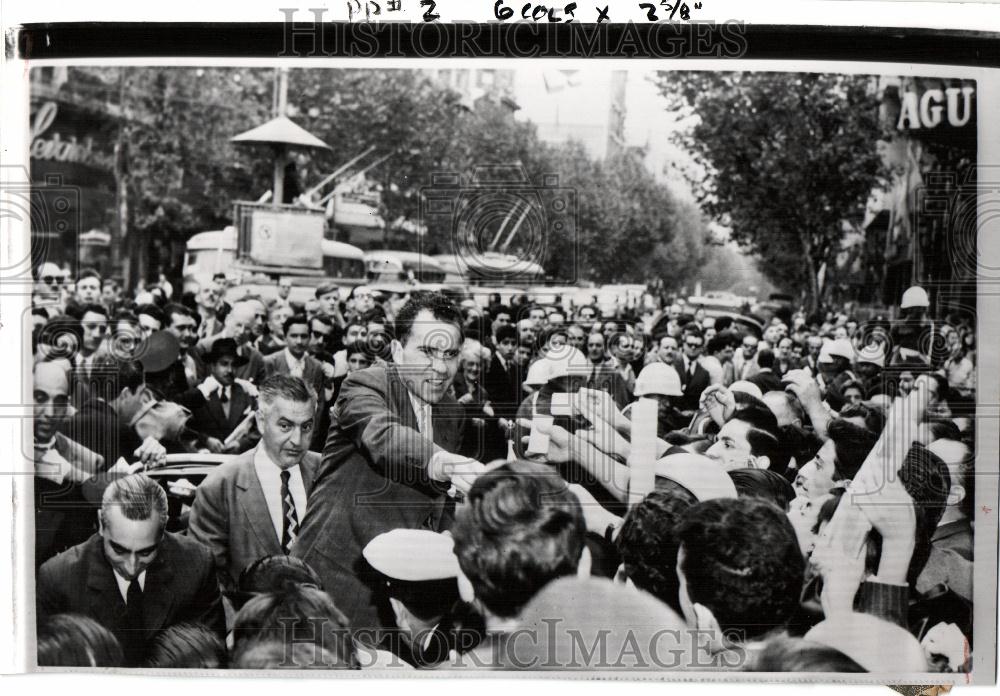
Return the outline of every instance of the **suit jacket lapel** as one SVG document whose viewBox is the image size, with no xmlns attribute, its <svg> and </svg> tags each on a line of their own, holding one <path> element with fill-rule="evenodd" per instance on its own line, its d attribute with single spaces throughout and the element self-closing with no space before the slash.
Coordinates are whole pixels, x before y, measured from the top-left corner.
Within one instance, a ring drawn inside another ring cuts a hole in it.
<svg viewBox="0 0 1000 696">
<path fill-rule="evenodd" d="M 125 616 L 126 606 L 119 589 L 111 566 L 104 556 L 100 536 L 94 536 L 87 543 L 92 546 L 88 550 L 88 564 L 87 591 L 91 614 L 101 623 L 113 630 L 119 628 Z"/>
<path fill-rule="evenodd" d="M 234 384 L 231 391 L 231 399 L 228 426 L 234 428 L 241 423 L 245 417 L 244 412 L 251 402 L 249 397 L 243 389 Z"/>
<path fill-rule="evenodd" d="M 253 458 L 256 452 L 256 448 L 247 453 L 249 462 L 240 467 L 235 484 L 243 492 L 240 496 L 240 503 L 246 518 L 261 546 L 271 549 L 273 553 L 281 553 L 280 541 L 274 529 L 263 490 L 256 472 L 253 462 Z"/>
<path fill-rule="evenodd" d="M 315 479 L 315 475 L 319 465 L 321 458 L 318 454 L 307 452 L 300 465 L 300 469 L 304 486 L 307 496 L 307 500 L 311 492 Z"/>
<path fill-rule="evenodd" d="M 173 591 L 173 560 L 173 548 L 175 543 L 168 533 L 161 545 L 160 551 L 155 561 L 147 570 L 145 586 L 143 593 L 143 621 L 147 630 L 154 631 L 164 627 L 174 605 L 175 599 Z"/>
<path fill-rule="evenodd" d="M 213 391 L 208 398 L 206 405 L 210 415 L 219 427 L 221 429 L 226 425 L 228 421 L 224 411 L 217 391 Z"/>
</svg>

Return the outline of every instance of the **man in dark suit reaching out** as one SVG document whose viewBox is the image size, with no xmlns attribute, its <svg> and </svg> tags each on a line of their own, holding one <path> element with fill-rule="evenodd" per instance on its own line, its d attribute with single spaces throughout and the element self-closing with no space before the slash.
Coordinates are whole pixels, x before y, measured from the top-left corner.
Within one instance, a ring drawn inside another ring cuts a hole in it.
<svg viewBox="0 0 1000 696">
<path fill-rule="evenodd" d="M 463 436 L 463 408 L 446 393 L 457 370 L 462 336 L 462 316 L 455 304 L 439 293 L 421 293 L 406 303 L 397 314 L 392 350 L 393 364 L 356 371 L 346 377 L 333 410 L 332 424 L 308 509 L 292 554 L 302 559 L 320 575 L 323 585 L 356 629 L 381 626 L 373 592 L 379 582 L 378 575 L 365 561 L 361 551 L 373 537 L 395 528 L 442 530 L 448 528 L 452 519 L 448 493 L 466 492 L 485 467 L 476 461 L 457 454 Z"/>
</svg>

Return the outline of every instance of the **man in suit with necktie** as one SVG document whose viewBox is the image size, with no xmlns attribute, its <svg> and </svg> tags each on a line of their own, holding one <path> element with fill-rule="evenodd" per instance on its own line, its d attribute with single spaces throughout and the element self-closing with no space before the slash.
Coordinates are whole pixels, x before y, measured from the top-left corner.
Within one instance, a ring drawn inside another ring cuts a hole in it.
<svg viewBox="0 0 1000 696">
<path fill-rule="evenodd" d="M 421 293 L 409 300 L 397 314 L 391 364 L 363 369 L 347 375 L 333 410 L 332 422 L 321 465 L 293 555 L 302 559 L 319 574 L 325 588 L 356 629 L 392 626 L 391 614 L 381 613 L 374 596 L 380 577 L 363 558 L 362 549 L 377 535 L 397 528 L 445 530 L 453 519 L 450 493 L 465 493 L 485 466 L 457 453 L 464 433 L 463 407 L 446 393 L 457 371 L 462 337 L 462 316 L 455 304 L 440 293 Z"/>
<path fill-rule="evenodd" d="M 265 371 L 263 355 L 251 346 L 250 342 L 253 336 L 253 328 L 258 313 L 254 302 L 239 302 L 234 304 L 224 321 L 224 328 L 221 333 L 204 338 L 197 343 L 192 354 L 198 369 L 198 379 L 204 379 L 209 372 L 204 359 L 216 341 L 225 338 L 233 339 L 237 346 L 237 353 L 246 361 L 241 363 L 236 373 L 237 378 L 259 385 L 265 377 Z"/>
<path fill-rule="evenodd" d="M 202 624 L 222 637 L 225 631 L 224 618 L 211 552 L 193 539 L 164 531 L 168 515 L 166 494 L 157 482 L 141 473 L 114 480 L 105 490 L 99 515 L 99 532 L 86 541 L 47 561 L 38 572 L 36 586 L 36 612 L 39 622 L 54 614 L 73 613 L 90 617 L 111 631 L 123 646 L 126 666 L 143 666 L 150 641 L 159 631 L 177 624 L 190 622 Z"/>
<path fill-rule="evenodd" d="M 236 342 L 230 338 L 218 338 L 204 358 L 214 382 L 202 385 L 207 393 L 204 404 L 193 410 L 192 421 L 209 442 L 210 449 L 228 453 L 242 453 L 252 446 L 254 440 L 249 431 L 237 436 L 230 442 L 225 442 L 255 407 L 253 398 L 236 379 L 236 370 L 245 363 L 246 359 L 238 354 Z"/>
<path fill-rule="evenodd" d="M 685 415 L 691 415 L 698 410 L 701 394 L 711 383 L 711 378 L 707 370 L 700 364 L 698 359 L 702 351 L 704 340 L 700 327 L 694 324 L 688 324 L 682 331 L 682 351 L 674 366 L 681 379 L 683 395 L 680 399 L 680 406 Z"/>
<path fill-rule="evenodd" d="M 309 322 L 304 314 L 297 314 L 285 320 L 282 327 L 285 346 L 282 350 L 264 357 L 265 374 L 269 377 L 275 374 L 282 374 L 300 378 L 315 391 L 320 401 L 317 407 L 322 407 L 322 399 L 325 382 L 333 377 L 333 366 L 326 366 L 308 353 L 310 337 Z"/>
<path fill-rule="evenodd" d="M 189 520 L 189 535 L 207 546 L 213 552 L 221 586 L 228 591 L 233 591 L 242 571 L 256 560 L 266 556 L 289 553 L 298 534 L 300 524 L 308 508 L 308 499 L 320 460 L 320 454 L 307 451 L 316 418 L 316 394 L 301 378 L 275 373 L 261 384 L 256 421 L 262 439 L 256 447 L 212 471 L 198 487 Z"/>
</svg>

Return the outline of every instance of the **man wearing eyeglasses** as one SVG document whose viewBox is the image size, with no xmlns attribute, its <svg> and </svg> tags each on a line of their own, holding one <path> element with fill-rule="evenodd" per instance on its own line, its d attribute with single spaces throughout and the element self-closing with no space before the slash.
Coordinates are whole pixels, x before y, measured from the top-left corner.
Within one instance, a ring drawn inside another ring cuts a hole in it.
<svg viewBox="0 0 1000 696">
<path fill-rule="evenodd" d="M 704 341 L 700 327 L 692 323 L 684 327 L 681 337 L 682 347 L 681 355 L 676 359 L 674 366 L 681 379 L 683 395 L 679 400 L 682 411 L 689 415 L 694 413 L 698 408 L 702 392 L 711 384 L 711 377 L 699 361 Z"/>
<path fill-rule="evenodd" d="M 349 618 L 354 629 L 379 627 L 379 608 L 376 604 L 377 575 L 363 560 L 362 549 L 378 534 L 399 528 L 445 530 L 453 519 L 449 499 L 468 490 L 485 466 L 458 454 L 465 426 L 463 408 L 447 392 L 457 371 L 462 337 L 462 315 L 454 303 L 439 293 L 421 293 L 407 302 L 397 315 L 392 348 L 392 364 L 354 371 L 346 377 L 335 405 L 323 458 L 299 537 L 291 552 L 316 570 L 337 605 Z"/>
<path fill-rule="evenodd" d="M 36 305 L 45 309 L 50 318 L 62 313 L 64 306 L 62 294 L 62 287 L 65 281 L 65 277 L 62 271 L 55 263 L 45 262 L 39 267 L 34 288 L 34 293 L 36 300 Z"/>
<path fill-rule="evenodd" d="M 742 340 L 741 349 L 734 354 L 733 361 L 736 380 L 746 380 L 755 375 L 758 370 L 756 356 L 759 342 L 756 336 L 747 333 Z"/>
</svg>

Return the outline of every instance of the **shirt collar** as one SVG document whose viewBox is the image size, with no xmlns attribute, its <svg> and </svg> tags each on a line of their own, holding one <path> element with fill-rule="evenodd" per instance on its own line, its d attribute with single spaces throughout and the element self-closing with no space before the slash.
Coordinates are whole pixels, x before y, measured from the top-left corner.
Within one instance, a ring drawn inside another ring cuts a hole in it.
<svg viewBox="0 0 1000 696">
<path fill-rule="evenodd" d="M 255 448 L 253 460 L 255 466 L 258 470 L 262 467 L 270 466 L 279 471 L 286 470 L 292 472 L 299 468 L 298 464 L 292 466 L 287 469 L 284 469 L 274 462 L 267 452 L 262 443 Z"/>
</svg>

